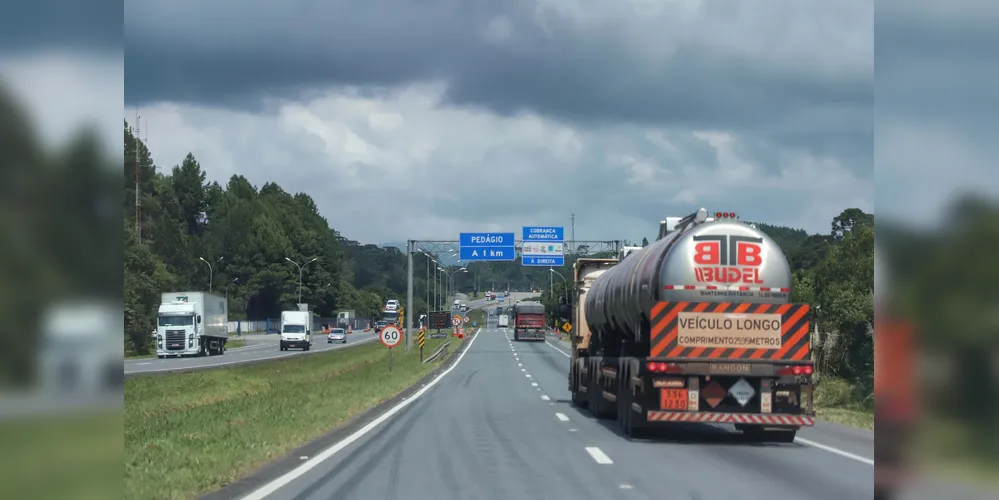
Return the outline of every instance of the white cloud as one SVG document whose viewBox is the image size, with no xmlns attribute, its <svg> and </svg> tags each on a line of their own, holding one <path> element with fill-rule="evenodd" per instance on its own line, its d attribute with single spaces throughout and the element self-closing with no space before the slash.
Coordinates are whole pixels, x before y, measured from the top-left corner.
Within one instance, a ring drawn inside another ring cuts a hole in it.
<svg viewBox="0 0 999 500">
<path fill-rule="evenodd" d="M 452 239 L 460 231 L 493 230 L 518 231 L 522 224 L 568 225 L 569 213 L 577 213 L 577 239 L 637 239 L 655 234 L 659 218 L 704 206 L 741 212 L 750 218 L 825 232 L 831 218 L 850 205 L 871 210 L 873 193 L 868 181 L 856 178 L 833 158 L 816 158 L 794 150 L 780 153 L 778 165 L 760 165 L 738 155 L 739 137 L 724 131 L 687 132 L 635 126 L 586 128 L 528 113 L 506 116 L 441 104 L 443 83 L 412 85 L 389 95 L 375 97 L 348 90 L 332 90 L 308 102 L 272 103 L 276 113 L 258 114 L 175 104 L 151 105 L 140 110 L 154 157 L 161 167 L 179 163 L 188 151 L 194 152 L 211 179 L 224 184 L 231 175 L 243 174 L 257 185 L 274 180 L 288 191 L 309 193 L 333 226 L 351 238 L 366 242 L 400 241 L 410 238 Z M 687 152 L 684 145 L 695 144 L 714 153 L 701 158 Z M 127 120 L 135 110 L 125 110 Z"/>
</svg>

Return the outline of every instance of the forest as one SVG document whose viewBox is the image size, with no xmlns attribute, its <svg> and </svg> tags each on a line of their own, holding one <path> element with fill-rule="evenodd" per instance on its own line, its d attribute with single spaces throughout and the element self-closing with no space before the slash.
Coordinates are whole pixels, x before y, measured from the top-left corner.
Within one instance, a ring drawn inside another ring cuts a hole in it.
<svg viewBox="0 0 999 500">
<path fill-rule="evenodd" d="M 262 319 L 279 317 L 280 310 L 293 309 L 299 301 L 299 268 L 301 264 L 301 302 L 310 304 L 319 316 L 332 316 L 336 310 L 353 309 L 359 317 L 376 316 L 387 298 L 406 299 L 406 255 L 397 248 L 363 244 L 343 237 L 320 215 L 312 198 L 302 193 L 290 194 L 274 182 L 257 187 L 241 176 L 232 176 L 225 185 L 206 181 L 206 172 L 191 153 L 170 170 L 158 167 L 146 145 L 136 138 L 126 121 L 124 129 L 124 235 L 125 351 L 131 353 L 147 354 L 161 291 L 205 290 L 227 297 L 231 319 Z M 139 169 L 140 204 L 138 225 L 135 211 L 136 164 Z M 427 310 L 422 295 L 417 293 L 416 310 Z M 422 274 L 416 274 L 416 290 L 426 289 Z M 414 259 L 421 266 L 426 266 L 425 256 Z"/>
</svg>

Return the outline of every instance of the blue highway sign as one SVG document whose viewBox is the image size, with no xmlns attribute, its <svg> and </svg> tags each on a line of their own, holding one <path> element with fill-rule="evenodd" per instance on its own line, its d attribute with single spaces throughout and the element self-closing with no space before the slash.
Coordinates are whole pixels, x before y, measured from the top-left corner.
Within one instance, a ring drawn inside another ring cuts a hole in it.
<svg viewBox="0 0 999 500">
<path fill-rule="evenodd" d="M 552 267 L 560 267 L 565 264 L 565 260 L 564 256 L 522 256 L 522 266 L 529 266 Z"/>
<path fill-rule="evenodd" d="M 514 248 L 516 244 L 514 232 L 508 233 L 460 233 L 459 238 L 459 247 L 507 247 Z"/>
<path fill-rule="evenodd" d="M 564 242 L 564 227 L 549 227 L 547 226 L 537 227 L 526 226 L 522 228 L 522 240 L 525 242 Z"/>
<path fill-rule="evenodd" d="M 512 261 L 516 260 L 516 250 L 514 246 L 506 247 L 487 247 L 475 246 L 471 247 L 461 246 L 459 249 L 459 261 Z"/>
<path fill-rule="evenodd" d="M 564 265 L 564 227 L 548 226 L 526 226 L 522 228 L 523 240 L 521 251 L 522 266 L 560 267 Z"/>
</svg>

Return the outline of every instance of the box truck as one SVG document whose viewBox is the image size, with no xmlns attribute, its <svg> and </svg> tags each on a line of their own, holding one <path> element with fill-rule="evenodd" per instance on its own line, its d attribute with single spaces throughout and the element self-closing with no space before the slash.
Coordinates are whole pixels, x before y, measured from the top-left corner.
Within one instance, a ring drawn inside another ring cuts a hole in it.
<svg viewBox="0 0 999 500">
<path fill-rule="evenodd" d="M 202 292 L 189 291 L 161 293 L 161 303 L 158 310 L 156 344 L 158 357 L 195 355 L 199 356 L 223 354 L 228 336 L 228 320 L 226 300 L 220 296 Z"/>
</svg>

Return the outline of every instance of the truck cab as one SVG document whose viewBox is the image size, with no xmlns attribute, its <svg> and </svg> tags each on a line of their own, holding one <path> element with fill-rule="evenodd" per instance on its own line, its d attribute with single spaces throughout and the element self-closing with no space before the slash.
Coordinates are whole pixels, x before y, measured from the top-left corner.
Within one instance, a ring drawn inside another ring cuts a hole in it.
<svg viewBox="0 0 999 500">
<path fill-rule="evenodd" d="M 177 301 L 169 303 L 161 304 L 158 311 L 157 324 L 157 353 L 160 358 L 170 355 L 198 355 L 201 349 L 198 344 L 199 332 L 199 327 L 202 323 L 203 318 L 198 315 L 194 303 Z"/>
<path fill-rule="evenodd" d="M 293 348 L 300 348 L 305 351 L 309 351 L 312 343 L 312 320 L 310 311 L 283 311 L 281 314 L 280 337 L 280 350 L 283 351 Z"/>
</svg>

